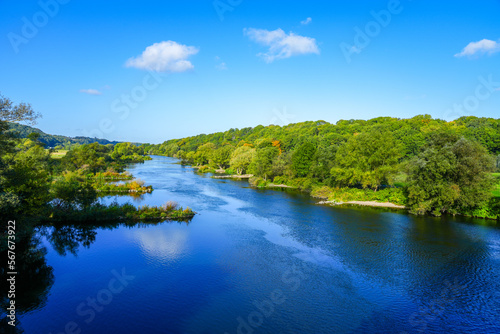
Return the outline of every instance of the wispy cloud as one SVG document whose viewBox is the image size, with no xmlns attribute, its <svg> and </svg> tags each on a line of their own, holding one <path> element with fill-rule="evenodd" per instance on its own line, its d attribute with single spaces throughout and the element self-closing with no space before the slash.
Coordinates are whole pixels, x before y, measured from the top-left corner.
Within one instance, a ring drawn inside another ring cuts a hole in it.
<svg viewBox="0 0 500 334">
<path fill-rule="evenodd" d="M 83 93 L 91 95 L 102 95 L 102 92 L 98 91 L 100 90 L 94 89 L 81 89 L 80 92 Z"/>
<path fill-rule="evenodd" d="M 224 62 L 221 63 L 217 65 L 216 66 L 217 69 L 220 70 L 227 70 L 228 68 L 227 69 L 227 64 Z"/>
<path fill-rule="evenodd" d="M 221 71 L 227 70 L 228 69 L 227 65 L 224 61 L 223 62 L 219 56 L 216 56 L 215 59 L 218 63 L 215 67 L 217 67 L 215 68 Z"/>
<path fill-rule="evenodd" d="M 311 23 L 312 22 L 312 18 L 310 17 L 308 17 L 308 18 L 302 21 L 301 20 L 301 25 L 307 25 Z"/>
<path fill-rule="evenodd" d="M 273 31 L 263 29 L 245 28 L 244 32 L 250 39 L 259 44 L 269 47 L 268 53 L 259 53 L 258 56 L 262 57 L 266 62 L 270 63 L 277 59 L 282 59 L 289 58 L 293 56 L 308 54 L 319 54 L 320 52 L 315 39 L 294 34 L 293 32 L 286 34 L 281 28 Z"/>
<path fill-rule="evenodd" d="M 143 53 L 137 57 L 131 58 L 125 63 L 126 67 L 131 67 L 146 70 L 150 70 L 158 72 L 183 72 L 194 68 L 193 64 L 186 59 L 198 53 L 199 49 L 195 47 L 183 45 L 173 41 L 164 41 L 147 47 Z"/>
<path fill-rule="evenodd" d="M 491 55 L 495 53 L 500 52 L 500 43 L 492 40 L 484 39 L 477 42 L 472 42 L 467 45 L 461 52 L 455 55 L 455 57 L 463 57 L 467 56 L 470 57 L 476 55 L 482 55 L 486 54 Z"/>
</svg>

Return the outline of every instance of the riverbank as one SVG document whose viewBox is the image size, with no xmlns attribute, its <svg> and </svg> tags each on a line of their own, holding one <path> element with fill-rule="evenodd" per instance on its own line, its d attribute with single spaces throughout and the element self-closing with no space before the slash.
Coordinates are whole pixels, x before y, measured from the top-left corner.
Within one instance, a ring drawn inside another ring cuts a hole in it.
<svg viewBox="0 0 500 334">
<path fill-rule="evenodd" d="M 241 176 L 229 174 L 227 175 L 217 175 L 211 177 L 217 179 L 248 179 L 250 186 L 261 189 L 291 189 L 300 191 L 308 194 L 314 198 L 319 198 L 318 204 L 335 206 L 340 205 L 353 205 L 384 208 L 398 210 L 407 210 L 408 213 L 415 214 L 419 214 L 410 210 L 407 205 L 407 197 L 402 187 L 388 187 L 375 191 L 371 189 L 348 188 L 330 187 L 307 178 L 295 178 L 291 179 L 283 177 L 276 177 L 272 180 L 247 174 Z M 500 198 L 498 192 L 500 188 L 500 182 L 491 199 L 484 207 L 478 208 L 470 212 L 454 213 L 459 216 L 495 220 L 500 220 Z M 197 171 L 201 173 L 215 173 L 216 171 L 208 166 L 196 167 Z M 221 173 L 226 173 L 229 171 L 223 170 L 217 170 Z M 499 178 L 499 174 L 493 174 L 493 176 Z M 440 215 L 439 211 L 436 215 Z"/>
<path fill-rule="evenodd" d="M 244 174 L 242 175 L 218 175 L 212 176 L 212 178 L 217 179 L 249 179 L 253 177 L 255 175 L 249 174 Z"/>
<path fill-rule="evenodd" d="M 366 206 L 375 207 L 380 207 L 396 209 L 407 209 L 407 207 L 402 205 L 397 205 L 393 203 L 388 202 L 380 203 L 382 202 L 368 201 L 352 201 L 346 202 L 326 201 L 321 201 L 316 204 L 327 205 L 333 205 L 331 206 L 347 204 L 354 205 Z"/>
</svg>

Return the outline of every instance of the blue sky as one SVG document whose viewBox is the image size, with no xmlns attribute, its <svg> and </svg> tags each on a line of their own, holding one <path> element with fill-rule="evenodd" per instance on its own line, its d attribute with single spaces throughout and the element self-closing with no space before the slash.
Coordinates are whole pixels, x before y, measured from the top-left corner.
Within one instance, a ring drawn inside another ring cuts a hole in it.
<svg viewBox="0 0 500 334">
<path fill-rule="evenodd" d="M 31 1 L 3 0 L 0 6 L 0 92 L 16 102 L 27 101 L 44 116 L 36 125 L 47 133 L 73 136 L 88 135 L 114 140 L 158 143 L 168 139 L 258 125 L 293 123 L 308 120 L 367 119 L 380 116 L 407 118 L 426 113 L 438 118 L 450 120 L 465 115 L 499 118 L 500 103 L 500 0 L 487 0 L 479 2 L 465 1 L 291 1 L 231 0 L 133 1 L 53 0 Z"/>
</svg>

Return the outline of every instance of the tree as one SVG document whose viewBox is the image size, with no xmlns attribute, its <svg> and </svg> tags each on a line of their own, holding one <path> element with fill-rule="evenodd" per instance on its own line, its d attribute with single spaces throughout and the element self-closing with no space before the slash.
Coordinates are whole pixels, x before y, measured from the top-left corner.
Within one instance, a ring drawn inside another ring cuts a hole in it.
<svg viewBox="0 0 500 334">
<path fill-rule="evenodd" d="M 30 104 L 22 103 L 17 104 L 19 105 L 14 105 L 12 101 L 0 94 L 0 122 L 26 122 L 31 124 L 35 124 L 37 119 L 42 116 L 40 114 L 35 112 L 32 108 Z"/>
<path fill-rule="evenodd" d="M 282 176 L 291 177 L 293 173 L 291 169 L 292 161 L 292 154 L 289 152 L 285 152 L 281 154 L 278 157 L 273 160 L 272 169 L 272 173 L 275 177 L 278 176 Z"/>
<path fill-rule="evenodd" d="M 4 178 L 3 187 L 5 192 L 16 195 L 20 205 L 15 210 L 19 212 L 22 211 L 25 213 L 34 213 L 44 206 L 50 199 L 49 193 L 50 185 L 50 177 L 48 163 L 51 155 L 37 144 L 26 151 L 15 152 L 16 154 L 8 157 L 8 166 L 4 173 Z"/>
<path fill-rule="evenodd" d="M 255 147 L 258 148 L 264 148 L 273 146 L 273 140 L 270 138 L 260 138 L 255 141 Z"/>
<path fill-rule="evenodd" d="M 211 143 L 206 143 L 200 146 L 199 146 L 197 150 L 194 158 L 197 165 L 204 165 L 208 163 L 210 158 L 211 153 L 216 149 L 216 148 L 215 144 Z"/>
<path fill-rule="evenodd" d="M 30 140 L 36 145 L 41 146 L 39 147 L 44 147 L 47 145 L 39 140 L 41 136 L 39 133 L 33 132 L 26 137 Z"/>
<path fill-rule="evenodd" d="M 273 160 L 278 156 L 279 152 L 278 148 L 270 146 L 272 147 L 267 147 L 256 150 L 256 153 L 252 161 L 250 169 L 252 170 L 255 175 L 262 176 L 266 181 L 267 178 L 272 176 L 272 172 Z"/>
<path fill-rule="evenodd" d="M 92 143 L 78 146 L 69 151 L 61 160 L 64 165 L 68 170 L 85 169 L 89 169 L 93 173 L 104 171 L 109 163 L 112 162 L 111 151 L 109 147 L 96 143 Z"/>
<path fill-rule="evenodd" d="M 298 146 L 295 150 L 292 156 L 292 169 L 297 177 L 305 177 L 309 173 L 310 169 L 316 150 L 315 145 L 310 142 L 305 142 Z"/>
<path fill-rule="evenodd" d="M 312 161 L 310 169 L 312 176 L 323 182 L 327 180 L 331 177 L 330 171 L 334 167 L 335 161 L 335 155 L 337 150 L 337 146 L 333 145 L 329 145 L 325 147 L 321 146 L 317 149 Z"/>
<path fill-rule="evenodd" d="M 408 203 L 412 213 L 419 214 L 431 213 L 438 216 L 445 212 L 454 214 L 460 212 L 469 212 L 484 205 L 491 196 L 491 192 L 493 185 L 493 179 L 489 173 L 492 169 L 494 164 L 492 159 L 488 154 L 485 148 L 478 143 L 462 138 L 454 142 L 442 142 L 438 145 L 431 145 L 409 163 L 409 171 L 407 191 L 408 195 Z"/>
<path fill-rule="evenodd" d="M 15 106 L 12 101 L 0 94 L 0 213 L 5 213 L 19 210 L 21 206 L 26 206 L 30 201 L 29 194 L 33 194 L 35 198 L 31 199 L 35 202 L 46 193 L 43 182 L 47 180 L 44 170 L 40 170 L 35 160 L 29 158 L 30 154 L 20 156 L 17 160 L 12 154 L 15 150 L 15 139 L 12 134 L 7 132 L 9 128 L 8 122 L 27 122 L 33 124 L 40 115 L 34 112 L 29 104 L 21 103 Z M 33 167 L 29 166 L 30 161 L 34 163 Z M 37 149 L 34 153 L 38 154 L 41 150 Z M 42 192 L 37 193 L 36 189 Z"/>
<path fill-rule="evenodd" d="M 211 163 L 216 165 L 217 166 L 221 169 L 223 169 L 229 166 L 230 158 L 231 160 L 231 155 L 234 149 L 231 145 L 225 145 L 213 151 L 212 152 L 210 156 L 210 161 Z"/>
<path fill-rule="evenodd" d="M 352 136 L 345 144 L 339 147 L 335 156 L 336 166 L 331 170 L 332 176 L 337 184 L 344 186 L 347 185 L 351 186 L 360 184 L 364 188 L 370 187 L 376 191 L 380 185 L 387 184 L 391 184 L 397 171 L 399 160 L 402 156 L 402 148 L 400 143 L 396 141 L 391 132 L 387 131 L 382 132 L 379 128 L 374 128 L 367 132 Z"/>
<path fill-rule="evenodd" d="M 239 175 L 243 174 L 248 168 L 251 163 L 253 158 L 255 154 L 255 149 L 248 146 L 240 146 L 232 153 L 230 163 L 231 168 L 234 168 Z"/>
<path fill-rule="evenodd" d="M 84 182 L 81 178 L 79 178 L 73 173 L 66 173 L 63 179 L 56 182 L 51 189 L 53 196 L 56 200 L 56 204 L 59 208 L 72 209 L 78 209 L 87 208 L 96 202 L 97 198 L 97 193 L 93 186 Z"/>
</svg>

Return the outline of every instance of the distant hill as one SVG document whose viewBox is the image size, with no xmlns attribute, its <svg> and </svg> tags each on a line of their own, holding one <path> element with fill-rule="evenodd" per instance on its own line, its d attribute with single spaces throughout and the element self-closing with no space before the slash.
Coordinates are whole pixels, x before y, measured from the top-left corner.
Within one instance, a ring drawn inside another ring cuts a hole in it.
<svg viewBox="0 0 500 334">
<path fill-rule="evenodd" d="M 40 130 L 40 129 L 25 125 L 14 123 L 9 123 L 10 127 L 10 131 L 15 133 L 21 138 L 27 138 L 29 134 L 34 133 L 39 133 L 40 137 L 39 140 L 47 145 L 47 147 L 54 147 L 59 145 L 61 146 L 68 147 L 75 144 L 88 144 L 96 142 L 103 145 L 110 144 L 116 144 L 120 142 L 114 141 L 109 141 L 105 139 L 92 138 L 79 136 L 77 137 L 70 137 L 59 135 L 53 135 L 47 134 Z"/>
</svg>

